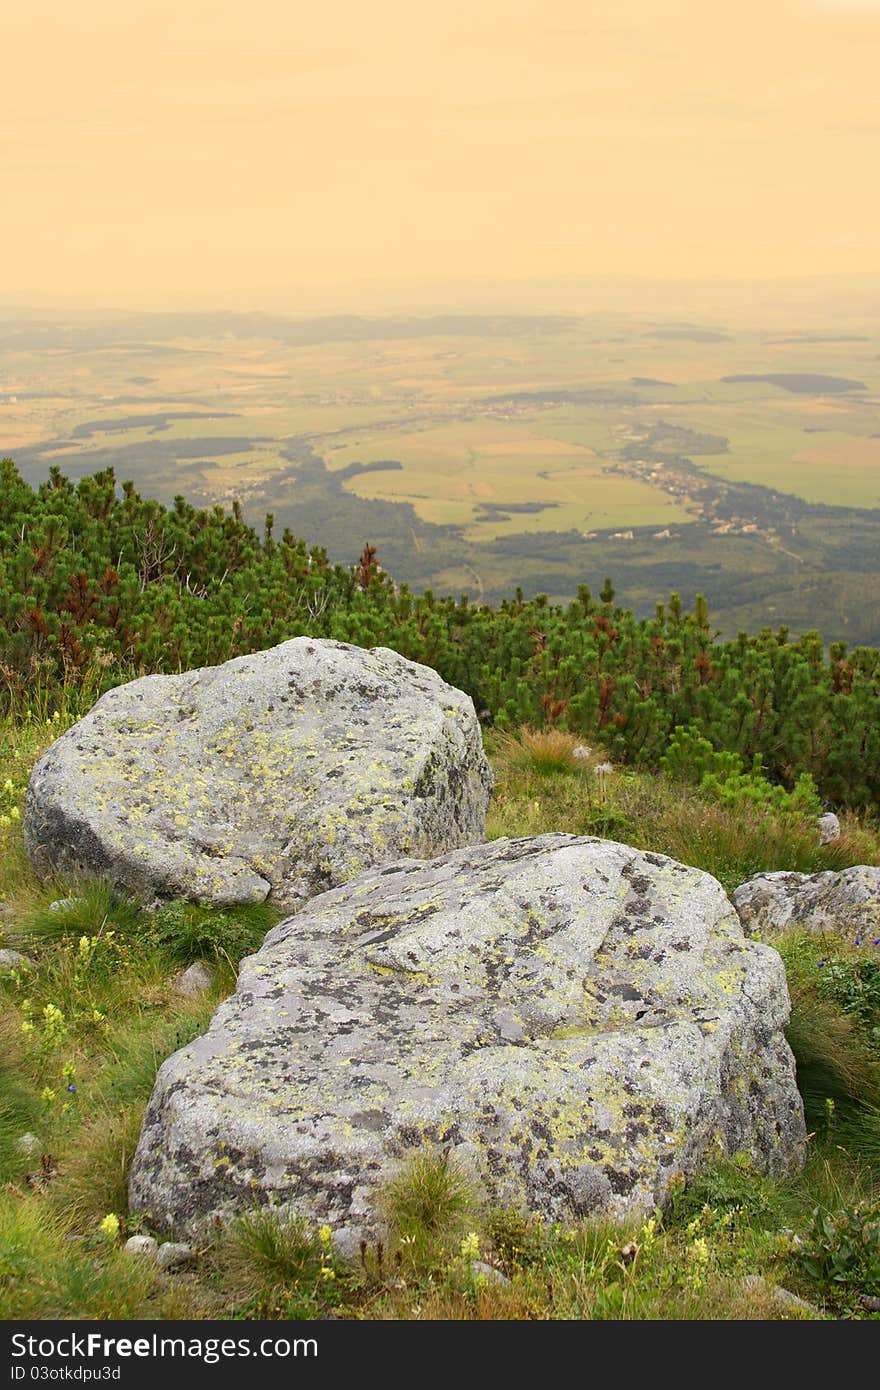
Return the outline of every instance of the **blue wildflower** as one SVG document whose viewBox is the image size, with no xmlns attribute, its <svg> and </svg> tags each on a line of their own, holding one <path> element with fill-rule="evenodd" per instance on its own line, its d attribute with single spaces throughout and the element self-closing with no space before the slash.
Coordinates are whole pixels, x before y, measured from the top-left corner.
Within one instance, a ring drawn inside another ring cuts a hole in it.
<svg viewBox="0 0 880 1390">
<path fill-rule="evenodd" d="M 71 1082 L 67 1087 L 68 1092 L 75 1093 L 77 1090 L 77 1086 Z"/>
</svg>

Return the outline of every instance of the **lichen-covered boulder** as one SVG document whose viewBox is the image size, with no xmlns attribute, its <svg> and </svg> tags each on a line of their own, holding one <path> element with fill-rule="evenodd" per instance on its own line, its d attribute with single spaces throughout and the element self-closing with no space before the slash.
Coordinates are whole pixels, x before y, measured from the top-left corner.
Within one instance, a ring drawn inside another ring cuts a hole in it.
<svg viewBox="0 0 880 1390">
<path fill-rule="evenodd" d="M 831 932 L 845 937 L 863 940 L 880 938 L 880 867 L 861 865 L 841 871 L 826 871 L 810 875 L 792 872 L 775 872 L 758 875 L 741 884 L 732 895 L 735 907 L 746 930 L 766 935 L 792 928 L 818 932 Z"/>
<path fill-rule="evenodd" d="M 84 719 L 53 743 L 32 771 L 23 823 L 26 851 L 39 874 L 102 874 L 123 890 L 159 897 L 181 896 L 224 905 L 270 900 L 290 909 L 369 866 L 406 855 L 431 856 L 483 838 L 491 778 L 472 701 L 429 669 L 392 652 L 300 637 L 269 650 L 179 675 L 149 675 L 106 693 Z"/>
<path fill-rule="evenodd" d="M 562 1220 L 589 1213 L 642 1211 L 663 1203 L 677 1174 L 689 1174 L 720 1155 L 743 1151 L 761 1171 L 780 1172 L 801 1161 L 805 1129 L 792 1056 L 782 1033 L 790 1005 L 780 956 L 770 948 L 747 941 L 720 884 L 705 873 L 610 841 L 549 835 L 464 849 L 429 862 L 403 861 L 362 875 L 313 901 L 270 933 L 260 951 L 242 963 L 236 992 L 217 1011 L 207 1033 L 170 1057 L 158 1073 L 131 1174 L 131 1206 L 171 1233 L 196 1234 L 260 1197 L 335 1228 L 343 1248 L 382 1229 L 374 1190 L 423 1142 L 446 1147 L 471 1171 L 492 1203 L 511 1204 Z"/>
</svg>

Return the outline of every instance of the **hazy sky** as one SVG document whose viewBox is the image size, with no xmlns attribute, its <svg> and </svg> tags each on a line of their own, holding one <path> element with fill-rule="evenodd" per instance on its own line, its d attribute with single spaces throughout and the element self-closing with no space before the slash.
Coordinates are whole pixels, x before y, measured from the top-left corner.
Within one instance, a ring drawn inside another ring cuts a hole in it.
<svg viewBox="0 0 880 1390">
<path fill-rule="evenodd" d="M 336 304 L 346 283 L 609 274 L 648 276 L 822 274 L 880 269 L 880 0 L 397 0 L 177 0 L 173 3 L 113 0 L 22 0 L 4 12 L 0 168 L 3 216 L 0 296 L 200 307 L 300 285 Z"/>
</svg>

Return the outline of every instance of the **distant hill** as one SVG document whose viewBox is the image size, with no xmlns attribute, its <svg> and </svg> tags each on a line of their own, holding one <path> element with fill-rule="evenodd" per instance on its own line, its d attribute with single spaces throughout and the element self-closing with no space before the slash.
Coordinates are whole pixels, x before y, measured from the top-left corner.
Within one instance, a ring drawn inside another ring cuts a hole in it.
<svg viewBox="0 0 880 1390">
<path fill-rule="evenodd" d="M 755 382 L 766 382 L 796 394 L 835 394 L 868 390 L 866 384 L 857 380 L 816 373 L 767 373 L 765 374 L 735 374 L 722 377 L 721 382 L 729 384 Z"/>
</svg>

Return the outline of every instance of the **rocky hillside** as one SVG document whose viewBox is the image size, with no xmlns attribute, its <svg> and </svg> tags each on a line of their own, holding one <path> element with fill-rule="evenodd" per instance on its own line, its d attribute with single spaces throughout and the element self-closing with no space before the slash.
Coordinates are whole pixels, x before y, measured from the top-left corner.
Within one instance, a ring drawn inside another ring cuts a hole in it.
<svg viewBox="0 0 880 1390">
<path fill-rule="evenodd" d="M 5 719 L 0 734 L 7 769 L 0 829 L 0 1025 L 10 1062 L 0 1089 L 0 1306 L 5 1316 L 564 1317 L 872 1316 L 880 1294 L 875 1242 L 880 1225 L 880 837 L 865 815 L 823 816 L 809 778 L 787 790 L 686 728 L 673 735 L 658 776 L 618 767 L 607 747 L 562 730 L 489 733 L 494 795 L 471 699 L 401 657 L 302 639 L 208 672 L 142 678 L 104 698 L 80 723 L 61 710 Z"/>
</svg>

